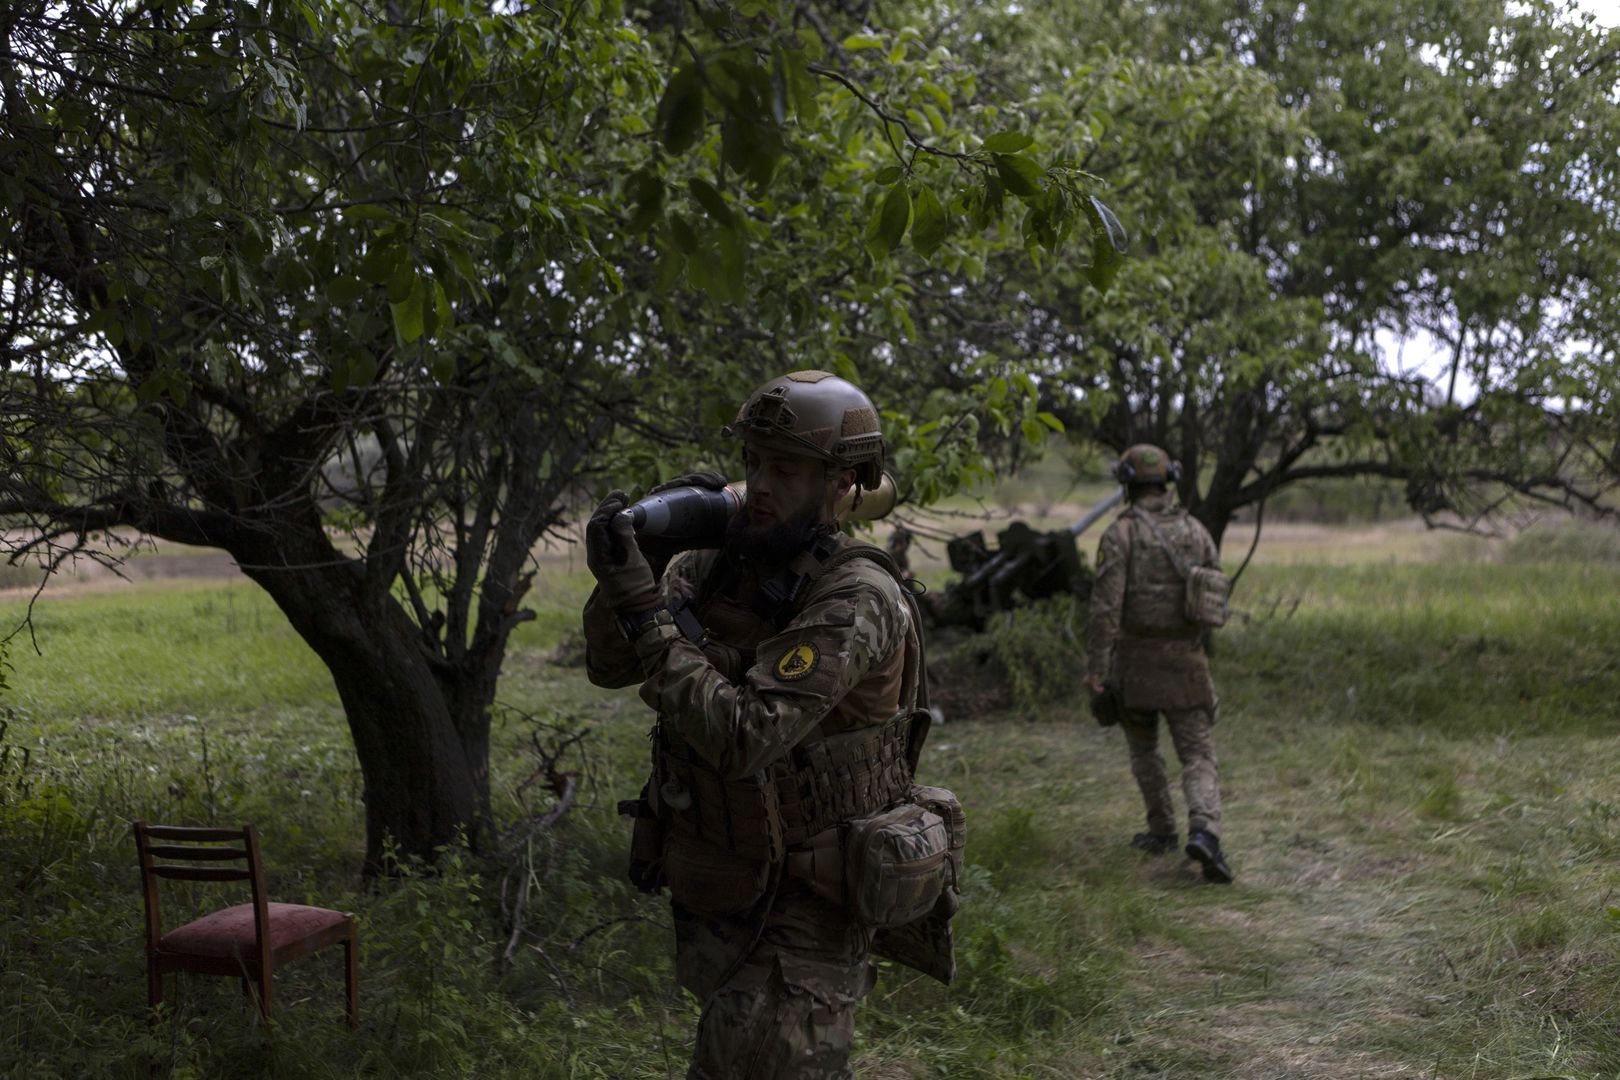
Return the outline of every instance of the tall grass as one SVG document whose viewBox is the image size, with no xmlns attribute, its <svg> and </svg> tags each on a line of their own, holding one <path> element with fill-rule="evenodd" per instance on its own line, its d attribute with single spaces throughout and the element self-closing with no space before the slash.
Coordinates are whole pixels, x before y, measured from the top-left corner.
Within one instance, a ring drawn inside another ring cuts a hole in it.
<svg viewBox="0 0 1620 1080">
<path fill-rule="evenodd" d="M 870 1076 L 1598 1076 L 1620 1063 L 1620 752 L 1614 737 L 1620 717 L 1620 566 L 1562 561 L 1450 566 L 1253 567 L 1242 584 L 1251 619 L 1220 634 L 1216 656 L 1227 839 L 1240 880 L 1231 889 L 1208 888 L 1182 859 L 1144 860 L 1125 845 L 1142 815 L 1119 738 L 1084 717 L 1065 665 L 1079 663 L 1071 612 L 1033 611 L 998 628 L 996 656 L 1027 676 L 1018 706 L 988 718 L 951 717 L 930 736 L 922 779 L 954 787 L 970 811 L 968 904 L 957 920 L 960 979 L 949 989 L 889 966 L 859 1015 L 858 1068 Z M 632 693 L 604 693 L 543 658 L 575 622 L 586 582 L 577 575 L 547 581 L 507 665 L 491 765 L 506 842 L 495 858 L 452 851 L 434 873 L 414 866 L 368 890 L 357 880 L 363 813 L 357 768 L 328 676 L 263 597 L 247 586 L 134 591 L 44 600 L 36 614 L 41 657 L 14 641 L 0 780 L 0 1076 L 144 1076 L 151 1061 L 171 1076 L 682 1076 L 698 1004 L 672 987 L 667 909 L 622 881 L 624 831 L 612 804 L 641 783 L 648 717 Z M 231 980 L 184 979 L 159 1025 L 146 1027 L 137 877 L 127 820 L 259 822 L 276 899 L 347 908 L 362 916 L 362 1030 L 344 1030 L 336 959 L 318 956 L 279 973 L 277 1016 L 269 1032 L 250 1021 Z M 580 802 L 551 830 L 522 829 L 536 742 L 590 727 L 572 762 L 588 780 Z M 514 948 L 514 909 L 522 880 L 530 880 Z"/>
</svg>

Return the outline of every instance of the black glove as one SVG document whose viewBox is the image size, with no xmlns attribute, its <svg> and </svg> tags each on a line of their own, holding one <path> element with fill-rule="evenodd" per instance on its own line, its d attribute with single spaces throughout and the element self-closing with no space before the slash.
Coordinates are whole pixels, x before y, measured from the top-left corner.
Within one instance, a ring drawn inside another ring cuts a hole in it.
<svg viewBox="0 0 1620 1080">
<path fill-rule="evenodd" d="M 651 488 L 647 493 L 650 495 L 685 486 L 695 486 L 711 490 L 720 490 L 730 482 L 721 474 L 712 470 L 691 473 L 665 481 Z"/>
<path fill-rule="evenodd" d="M 616 613 L 627 614 L 645 611 L 657 605 L 661 599 L 656 578 L 647 559 L 638 546 L 632 524 L 621 512 L 629 505 L 626 493 L 615 489 L 599 504 L 585 527 L 586 564 L 597 580 L 602 597 Z"/>
</svg>

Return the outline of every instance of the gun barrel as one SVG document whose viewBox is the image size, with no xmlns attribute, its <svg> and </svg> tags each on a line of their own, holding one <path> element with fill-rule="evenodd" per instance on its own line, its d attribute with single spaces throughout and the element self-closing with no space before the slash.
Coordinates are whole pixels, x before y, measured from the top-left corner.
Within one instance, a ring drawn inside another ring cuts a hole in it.
<svg viewBox="0 0 1620 1080">
<path fill-rule="evenodd" d="M 1069 528 L 1070 534 L 1077 537 L 1122 502 L 1125 495 L 1124 489 L 1120 488 L 1111 495 L 1097 504 L 1073 525 Z"/>
</svg>

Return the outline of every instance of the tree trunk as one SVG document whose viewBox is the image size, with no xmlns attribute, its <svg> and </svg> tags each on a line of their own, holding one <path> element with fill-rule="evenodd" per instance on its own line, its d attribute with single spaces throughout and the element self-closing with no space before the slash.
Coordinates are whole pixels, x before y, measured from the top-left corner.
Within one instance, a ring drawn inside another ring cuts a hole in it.
<svg viewBox="0 0 1620 1080">
<path fill-rule="evenodd" d="M 457 683 L 455 670 L 431 656 L 418 629 L 392 597 L 368 604 L 360 565 L 344 557 L 318 532 L 314 535 L 267 537 L 251 551 L 233 550 L 245 573 L 270 594 L 295 629 L 329 668 L 345 712 L 363 777 L 366 818 L 365 874 L 385 871 L 385 853 L 391 840 L 401 854 L 433 860 L 436 849 L 463 837 L 476 847 L 487 832 L 490 801 L 488 769 L 489 700 L 473 701 L 446 691 Z"/>
</svg>

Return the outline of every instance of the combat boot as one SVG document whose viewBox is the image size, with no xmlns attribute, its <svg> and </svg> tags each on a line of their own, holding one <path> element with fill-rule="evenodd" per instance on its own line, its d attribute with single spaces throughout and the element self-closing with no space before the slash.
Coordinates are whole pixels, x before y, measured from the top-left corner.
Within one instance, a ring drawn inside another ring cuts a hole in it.
<svg viewBox="0 0 1620 1080">
<path fill-rule="evenodd" d="M 1191 830 L 1189 836 L 1189 842 L 1185 849 L 1186 856 L 1201 863 L 1203 876 L 1208 881 L 1229 885 L 1234 879 L 1235 875 L 1224 860 L 1218 837 L 1203 830 Z"/>
<path fill-rule="evenodd" d="M 1175 833 L 1163 834 L 1146 832 L 1135 834 L 1129 845 L 1133 848 L 1154 856 L 1161 856 L 1175 849 L 1179 843 L 1179 834 Z"/>
</svg>

